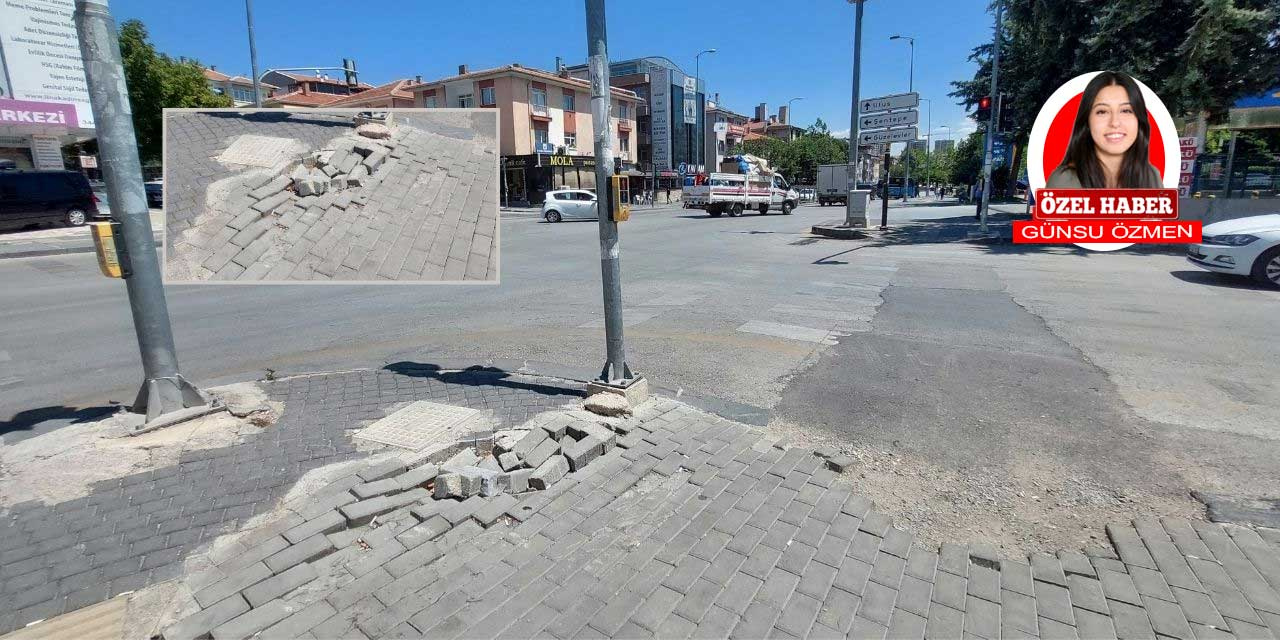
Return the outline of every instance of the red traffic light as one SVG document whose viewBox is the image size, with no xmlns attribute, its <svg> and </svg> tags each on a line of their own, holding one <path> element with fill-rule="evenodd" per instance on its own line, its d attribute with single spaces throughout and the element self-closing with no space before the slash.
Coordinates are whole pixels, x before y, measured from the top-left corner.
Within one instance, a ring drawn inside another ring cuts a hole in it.
<svg viewBox="0 0 1280 640">
<path fill-rule="evenodd" d="M 980 99 L 978 105 L 978 109 L 985 110 L 990 109 L 991 105 L 991 96 L 985 96 Z"/>
</svg>

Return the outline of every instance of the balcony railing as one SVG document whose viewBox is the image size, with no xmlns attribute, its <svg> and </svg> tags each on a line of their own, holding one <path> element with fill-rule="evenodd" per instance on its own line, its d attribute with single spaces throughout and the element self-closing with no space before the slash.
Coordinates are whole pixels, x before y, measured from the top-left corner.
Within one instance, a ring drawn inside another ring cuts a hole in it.
<svg viewBox="0 0 1280 640">
<path fill-rule="evenodd" d="M 551 114 L 548 106 L 546 105 L 531 104 L 530 107 L 532 115 L 536 116 L 549 118 Z"/>
</svg>

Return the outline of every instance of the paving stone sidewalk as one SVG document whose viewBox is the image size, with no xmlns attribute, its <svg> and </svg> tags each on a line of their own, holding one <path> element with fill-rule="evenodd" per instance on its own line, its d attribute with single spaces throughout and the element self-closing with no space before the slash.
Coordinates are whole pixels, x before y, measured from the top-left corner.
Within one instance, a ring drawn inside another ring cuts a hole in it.
<svg viewBox="0 0 1280 640">
<path fill-rule="evenodd" d="M 368 455 L 357 452 L 347 430 L 384 416 L 394 405 L 424 399 L 489 411 L 496 426 L 517 424 L 542 411 L 577 399 L 581 392 L 573 385 L 549 385 L 488 370 L 441 372 L 433 368 L 407 364 L 375 370 L 291 378 L 262 384 L 273 399 L 286 403 L 278 423 L 234 446 L 183 453 L 177 465 L 98 483 L 89 496 L 53 505 L 28 501 L 0 511 L 0 633 L 181 575 L 183 560 L 194 551 L 256 515 L 270 510 L 303 473 L 318 467 Z"/>
<path fill-rule="evenodd" d="M 203 610 L 164 631 L 166 638 L 204 637 L 395 638 L 672 638 L 848 637 L 853 638 L 1280 638 L 1280 539 L 1275 531 L 1176 519 L 1145 519 L 1108 526 L 1109 546 L 1003 559 L 981 544 L 948 543 L 938 550 L 918 546 L 814 451 L 771 440 L 762 430 L 709 415 L 674 401 L 657 399 L 626 424 L 616 448 L 541 492 L 432 502 L 414 477 L 382 496 L 381 521 L 351 510 L 358 482 L 379 484 L 414 472 L 403 467 L 369 467 L 333 486 L 283 519 L 256 529 L 213 570 L 184 578 Z M 343 442 L 342 425 L 384 414 L 398 402 L 442 395 L 507 410 L 507 426 L 576 397 L 578 389 L 471 373 L 471 385 L 454 385 L 446 374 L 400 366 L 400 374 L 367 373 L 284 381 L 271 392 L 287 401 L 285 416 Z M 275 503 L 265 496 L 259 510 Z"/>
<path fill-rule="evenodd" d="M 344 280 L 375 281 L 484 281 L 497 279 L 496 138 L 451 126 L 435 126 L 429 113 L 393 121 L 389 140 L 372 140 L 355 135 L 351 116 L 281 113 L 171 112 L 166 114 L 167 215 L 166 278 L 176 281 L 202 280 L 307 281 Z M 322 150 L 317 194 L 290 180 L 303 158 Z M 478 129 L 494 128 L 490 122 L 476 122 Z"/>
</svg>

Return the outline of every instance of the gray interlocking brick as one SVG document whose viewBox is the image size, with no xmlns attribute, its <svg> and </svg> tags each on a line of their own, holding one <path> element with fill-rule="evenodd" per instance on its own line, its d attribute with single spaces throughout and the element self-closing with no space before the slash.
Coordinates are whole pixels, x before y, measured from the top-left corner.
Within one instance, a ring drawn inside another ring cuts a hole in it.
<svg viewBox="0 0 1280 640">
<path fill-rule="evenodd" d="M 280 600 L 274 600 L 243 614 L 242 614 L 214 628 L 211 634 L 214 640 L 242 640 L 251 636 L 266 628 L 283 620 L 302 608 L 301 605 L 290 603 Z"/>
<path fill-rule="evenodd" d="M 1115 628 L 1108 616 L 1090 610 L 1077 608 L 1074 613 L 1078 635 L 1082 638 L 1104 640 L 1116 640 L 1117 636 Z M 1198 633 L 1197 638 L 1202 637 Z"/>
<path fill-rule="evenodd" d="M 1011 637 L 1019 635 L 1027 635 L 1036 636 L 1039 632 L 1036 604 L 1034 597 L 1010 590 L 1003 590 L 1001 603 L 1000 622 L 1003 635 Z"/>
<path fill-rule="evenodd" d="M 268 602 L 297 588 L 318 577 L 316 570 L 311 564 L 304 563 L 293 567 L 270 578 L 264 580 L 244 590 L 243 595 L 252 607 L 260 607 Z"/>
<path fill-rule="evenodd" d="M 233 596 L 243 589 L 247 588 L 272 576 L 272 571 L 266 564 L 258 562 L 230 573 L 227 577 L 195 592 L 193 596 L 199 605 L 204 608 L 209 608 L 221 601 Z"/>
<path fill-rule="evenodd" d="M 207 636 L 214 628 L 233 618 L 247 612 L 250 608 L 247 602 L 239 595 L 223 599 L 214 605 L 187 617 L 166 628 L 163 633 L 164 640 L 193 640 Z"/>
<path fill-rule="evenodd" d="M 291 544 L 297 544 L 316 534 L 331 533 L 345 528 L 347 524 L 344 516 L 336 511 L 330 511 L 296 526 L 284 532 L 283 537 Z"/>
<path fill-rule="evenodd" d="M 1074 626 L 1074 620 L 1069 591 L 1061 586 L 1037 580 L 1035 584 L 1035 597 L 1037 604 L 1037 611 L 1039 616 L 1049 618 L 1065 624 Z"/>
<path fill-rule="evenodd" d="M 325 600 L 318 600 L 295 612 L 288 617 L 266 628 L 261 632 L 260 637 L 267 638 L 299 638 L 314 628 L 321 622 L 335 615 L 337 611 Z"/>
<path fill-rule="evenodd" d="M 322 534 L 316 534 L 297 544 L 291 545 L 287 548 L 268 557 L 264 561 L 265 565 L 274 573 L 280 573 L 296 565 L 314 560 L 335 550 L 333 543 L 329 538 Z"/>
</svg>

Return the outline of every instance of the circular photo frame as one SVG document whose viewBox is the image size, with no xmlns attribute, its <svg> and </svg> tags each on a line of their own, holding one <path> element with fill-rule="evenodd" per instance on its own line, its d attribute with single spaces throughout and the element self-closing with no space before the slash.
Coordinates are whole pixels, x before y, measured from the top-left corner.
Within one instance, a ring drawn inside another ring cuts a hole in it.
<svg viewBox="0 0 1280 640">
<path fill-rule="evenodd" d="M 1027 174 L 1029 187 L 1033 190 L 1045 188 L 1048 175 L 1060 165 L 1065 154 L 1083 92 L 1090 81 L 1102 71 L 1081 74 L 1061 85 L 1045 102 L 1038 114 L 1029 135 L 1027 155 Z M 1178 146 L 1178 132 L 1171 116 L 1160 98 L 1145 84 L 1134 78 L 1143 95 L 1151 128 L 1149 155 L 1150 162 L 1160 171 L 1163 187 L 1177 189 L 1180 167 L 1180 154 Z M 1077 243 L 1080 247 L 1097 251 L 1112 251 L 1128 247 L 1132 243 Z"/>
</svg>

